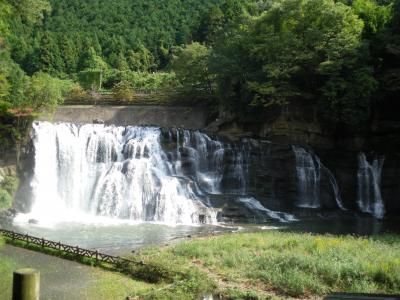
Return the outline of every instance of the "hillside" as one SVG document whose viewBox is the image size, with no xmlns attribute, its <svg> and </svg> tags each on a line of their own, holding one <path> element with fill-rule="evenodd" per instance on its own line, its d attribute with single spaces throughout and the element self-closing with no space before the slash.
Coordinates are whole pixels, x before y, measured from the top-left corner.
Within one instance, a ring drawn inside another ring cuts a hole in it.
<svg viewBox="0 0 400 300">
<path fill-rule="evenodd" d="M 85 68 L 85 58 L 91 48 L 110 66 L 116 68 L 122 68 L 126 66 L 133 70 L 145 71 L 158 69 L 164 67 L 167 61 L 168 51 L 172 46 L 186 44 L 194 40 L 201 41 L 205 17 L 213 7 L 220 7 L 224 11 L 229 10 L 229 1 L 217 0 L 191 0 L 187 1 L 179 0 L 119 0 L 115 1 L 97 0 L 77 0 L 71 1 L 51 0 L 52 13 L 46 13 L 42 22 L 32 26 L 18 19 L 14 21 L 13 26 L 17 30 L 11 41 L 13 57 L 29 74 L 41 70 L 45 70 L 56 75 L 64 73 L 70 74 Z"/>
</svg>

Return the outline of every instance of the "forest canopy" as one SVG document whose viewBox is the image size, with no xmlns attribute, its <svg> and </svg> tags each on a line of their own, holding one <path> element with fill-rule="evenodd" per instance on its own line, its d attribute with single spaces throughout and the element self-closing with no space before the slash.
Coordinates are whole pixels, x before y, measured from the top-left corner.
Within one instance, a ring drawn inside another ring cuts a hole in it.
<svg viewBox="0 0 400 300">
<path fill-rule="evenodd" d="M 122 86 L 127 92 L 157 90 L 169 87 L 205 92 L 219 108 L 242 114 L 254 107 L 285 106 L 294 101 L 306 101 L 315 105 L 321 116 L 332 122 L 352 125 L 368 121 L 372 107 L 379 101 L 396 98 L 400 89 L 400 0 L 191 0 L 113 0 L 73 0 L 69 1 L 53 0 L 0 0 L 0 99 L 13 107 L 29 106 L 37 110 L 51 108 L 72 92 L 84 95 L 84 90 L 108 90 L 120 93 Z M 48 94 L 43 91 L 47 86 L 41 84 L 42 79 L 50 83 Z"/>
</svg>

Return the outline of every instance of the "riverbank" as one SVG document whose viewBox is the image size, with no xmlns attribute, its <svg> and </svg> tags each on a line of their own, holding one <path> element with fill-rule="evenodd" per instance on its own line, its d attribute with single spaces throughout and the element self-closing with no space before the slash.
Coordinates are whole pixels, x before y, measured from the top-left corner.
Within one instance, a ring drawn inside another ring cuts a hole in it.
<svg viewBox="0 0 400 300">
<path fill-rule="evenodd" d="M 134 265 L 121 266 L 126 276 L 92 267 L 84 266 L 25 250 L 6 246 L 1 251 L 0 269 L 2 274 L 9 274 L 0 281 L 0 286 L 9 292 L 12 271 L 15 267 L 30 266 L 40 269 L 44 276 L 42 281 L 43 285 L 50 280 L 52 289 L 62 291 L 66 297 L 75 290 L 69 286 L 80 284 L 79 295 L 87 299 L 123 299 L 128 295 L 134 299 L 199 299 L 203 296 L 213 294 L 225 299 L 320 299 L 330 292 L 352 292 L 400 294 L 400 235 L 386 234 L 366 238 L 350 236 L 314 235 L 303 233 L 290 233 L 270 231 L 237 233 L 197 238 L 161 248 L 156 246 L 138 251 L 131 258 L 135 260 L 143 260 L 146 264 L 142 266 Z"/>
<path fill-rule="evenodd" d="M 162 248 L 150 248 L 140 251 L 137 257 L 151 265 L 160 267 L 155 281 L 167 280 L 171 285 L 164 289 L 142 296 L 149 299 L 160 299 L 173 298 L 174 294 L 183 295 L 187 294 L 194 298 L 196 291 L 202 294 L 209 292 L 230 299 L 259 299 L 278 298 L 318 299 L 331 292 L 350 292 L 400 294 L 400 235 L 384 235 L 367 238 L 348 236 L 314 235 L 309 234 L 287 233 L 276 231 L 265 231 L 254 233 L 240 233 L 197 239 Z M 178 276 L 179 283 L 169 274 L 190 274 L 185 278 Z M 132 269 L 139 278 L 142 270 Z"/>
</svg>

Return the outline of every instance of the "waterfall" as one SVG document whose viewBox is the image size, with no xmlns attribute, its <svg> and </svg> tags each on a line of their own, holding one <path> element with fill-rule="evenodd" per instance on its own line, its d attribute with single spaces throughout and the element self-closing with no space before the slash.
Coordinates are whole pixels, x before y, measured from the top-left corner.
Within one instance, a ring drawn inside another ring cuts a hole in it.
<svg viewBox="0 0 400 300">
<path fill-rule="evenodd" d="M 294 220 L 290 215 L 269 210 L 254 198 L 247 195 L 250 158 L 250 143 L 224 143 L 201 132 L 178 129 L 163 129 L 156 127 L 130 126 L 126 127 L 110 126 L 99 124 L 84 124 L 33 122 L 33 140 L 35 151 L 35 164 L 32 185 L 33 201 L 31 211 L 20 220 L 37 219 L 40 223 L 77 222 L 96 222 L 100 219 L 105 222 L 125 220 L 132 222 L 157 222 L 171 224 L 190 224 L 217 223 L 217 213 L 223 208 L 214 208 L 211 200 L 222 195 L 233 200 L 239 197 L 246 199 L 239 202 L 256 215 L 262 215 L 284 222 Z"/>
<path fill-rule="evenodd" d="M 384 217 L 385 211 L 384 203 L 381 194 L 380 185 L 381 187 L 381 177 L 384 161 L 383 157 L 380 158 L 376 157 L 373 159 L 372 164 L 368 161 L 364 153 L 360 153 L 358 157 L 358 161 L 359 165 L 357 176 L 358 180 L 358 205 L 361 211 L 363 212 L 372 214 L 375 218 L 381 219 Z"/>
<path fill-rule="evenodd" d="M 138 221 L 151 221 L 155 222 L 193 224 L 206 222 L 211 223 L 216 222 L 216 212 L 208 205 L 207 198 L 200 192 L 191 178 L 186 176 L 179 176 L 178 160 L 171 163 L 161 145 L 161 132 L 159 128 L 151 127 L 120 127 L 88 124 L 81 126 L 67 123 L 53 124 L 45 122 L 38 122 L 33 125 L 34 134 L 35 160 L 34 177 L 32 185 L 34 199 L 31 215 L 39 219 L 62 219 L 67 216 L 72 216 L 76 219 L 83 218 L 82 215 L 97 216 Z M 197 164 L 202 165 L 201 159 L 207 156 L 200 140 L 195 158 Z M 210 190 L 218 189 L 218 178 L 210 177 Z"/>
<path fill-rule="evenodd" d="M 320 191 L 320 179 L 321 167 L 319 159 L 314 159 L 313 155 L 304 149 L 300 147 L 293 146 L 293 150 L 295 154 L 296 162 L 296 171 L 298 182 L 298 195 L 297 206 L 305 208 L 317 208 L 321 207 L 319 195 Z"/>
<path fill-rule="evenodd" d="M 320 161 L 319 157 L 305 150 L 304 148 L 293 146 L 293 150 L 296 158 L 296 172 L 298 180 L 298 197 L 297 206 L 307 208 L 318 208 L 321 206 L 320 201 L 320 190 L 321 170 L 327 176 L 331 185 L 335 200 L 338 207 L 342 210 L 347 210 L 343 205 L 338 184 L 332 172 Z"/>
<path fill-rule="evenodd" d="M 335 178 L 331 171 L 321 163 L 320 164 L 324 170 L 328 177 L 332 187 L 337 206 L 342 210 L 347 210 L 344 206 L 341 198 L 340 191 L 339 187 Z"/>
<path fill-rule="evenodd" d="M 274 211 L 270 210 L 266 208 L 257 200 L 253 197 L 247 197 L 243 198 L 239 198 L 238 201 L 242 203 L 248 208 L 254 211 L 257 211 L 269 218 L 275 220 L 282 222 L 288 222 L 297 221 L 297 220 L 293 215 L 286 213 Z"/>
<path fill-rule="evenodd" d="M 248 172 L 249 157 L 250 153 L 249 148 L 245 144 L 239 145 L 224 144 L 220 141 L 212 139 L 205 134 L 198 131 L 192 132 L 185 130 L 181 131 L 177 129 L 173 134 L 176 138 L 177 147 L 174 150 L 176 159 L 172 162 L 172 166 L 178 176 L 190 176 L 199 186 L 201 190 L 209 194 L 220 194 L 224 193 L 244 195 L 246 192 Z M 183 163 L 186 167 L 181 167 Z"/>
</svg>

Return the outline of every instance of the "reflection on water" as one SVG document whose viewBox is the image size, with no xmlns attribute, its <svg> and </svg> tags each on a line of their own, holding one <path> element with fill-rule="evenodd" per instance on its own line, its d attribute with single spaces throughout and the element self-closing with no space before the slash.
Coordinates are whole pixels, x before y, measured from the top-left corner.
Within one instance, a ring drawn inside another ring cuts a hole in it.
<svg viewBox="0 0 400 300">
<path fill-rule="evenodd" d="M 107 254 L 120 255 L 128 253 L 135 249 L 151 245 L 159 245 L 173 242 L 189 236 L 208 235 L 214 233 L 228 232 L 233 230 L 237 230 L 237 228 L 218 226 L 185 226 L 181 225 L 177 226 L 169 226 L 149 223 L 135 224 L 95 225 L 91 224 L 69 223 L 61 223 L 51 227 L 42 227 L 38 225 L 30 224 L 16 224 L 8 229 L 55 241 L 71 245 L 94 250 L 98 250 Z"/>
<path fill-rule="evenodd" d="M 101 225 L 97 224 L 62 223 L 49 227 L 43 227 L 39 225 L 25 223 L 15 224 L 8 228 L 20 232 L 72 245 L 99 251 L 115 255 L 127 254 L 136 249 L 152 245 L 162 245 L 176 242 L 184 238 L 241 231 L 246 232 L 262 230 L 277 230 L 297 232 L 305 232 L 323 234 L 352 234 L 365 236 L 386 233 L 395 233 L 400 234 L 400 218 L 387 218 L 383 220 L 378 220 L 371 217 L 356 217 L 310 219 L 289 223 L 272 222 L 264 224 L 221 226 L 206 225 L 202 226 L 170 226 L 150 223 Z"/>
<path fill-rule="evenodd" d="M 374 235 L 384 233 L 400 233 L 400 218 L 389 218 L 382 220 L 375 219 L 371 217 L 356 217 L 349 217 L 326 219 L 318 219 L 302 220 L 298 222 L 291 223 L 287 225 L 282 229 L 286 231 L 306 232 L 322 234 L 332 234 L 337 235 L 350 234 L 364 236 Z"/>
</svg>

